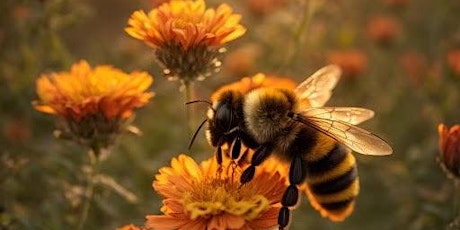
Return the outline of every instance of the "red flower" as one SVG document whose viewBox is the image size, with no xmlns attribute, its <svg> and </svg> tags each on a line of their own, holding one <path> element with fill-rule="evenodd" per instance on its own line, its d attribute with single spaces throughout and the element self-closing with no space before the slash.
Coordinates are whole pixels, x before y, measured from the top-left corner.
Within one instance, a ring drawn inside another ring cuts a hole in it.
<svg viewBox="0 0 460 230">
<path fill-rule="evenodd" d="M 439 139 L 439 144 L 442 158 L 442 162 L 446 168 L 454 177 L 460 178 L 460 125 L 455 125 L 449 129 L 443 124 L 438 125 Z"/>
</svg>

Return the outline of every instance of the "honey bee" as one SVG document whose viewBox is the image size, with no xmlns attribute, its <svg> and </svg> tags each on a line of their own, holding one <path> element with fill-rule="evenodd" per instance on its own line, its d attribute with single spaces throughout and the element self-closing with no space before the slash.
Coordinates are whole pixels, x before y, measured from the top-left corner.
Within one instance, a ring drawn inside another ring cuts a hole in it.
<svg viewBox="0 0 460 230">
<path fill-rule="evenodd" d="M 237 107 L 242 106 L 236 119 L 244 119 L 244 122 L 238 121 L 238 128 L 256 142 L 256 148 L 251 160 L 250 166 L 243 171 L 240 180 L 242 186 L 253 179 L 257 166 L 264 162 L 271 154 L 282 162 L 289 163 L 289 185 L 283 195 L 278 220 L 279 228 L 283 229 L 289 224 L 290 216 L 290 208 L 297 204 L 299 197 L 299 186 L 305 183 L 311 204 L 324 216 L 334 221 L 341 221 L 350 214 L 353 209 L 355 199 L 359 192 L 359 185 L 356 162 L 352 151 L 363 154 L 379 156 L 392 154 L 392 149 L 385 141 L 368 131 L 354 126 L 373 117 L 375 112 L 368 109 L 352 107 L 324 107 L 339 79 L 341 72 L 340 68 L 334 65 L 329 65 L 319 70 L 301 83 L 293 90 L 270 88 L 261 88 L 253 90 L 245 95 L 242 99 L 238 99 Z M 236 125 L 233 120 L 227 124 Z"/>
</svg>

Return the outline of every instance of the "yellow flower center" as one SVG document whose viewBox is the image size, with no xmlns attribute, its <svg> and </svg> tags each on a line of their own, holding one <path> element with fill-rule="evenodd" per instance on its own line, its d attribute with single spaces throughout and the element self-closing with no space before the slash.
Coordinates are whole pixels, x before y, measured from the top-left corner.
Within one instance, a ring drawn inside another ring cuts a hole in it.
<svg viewBox="0 0 460 230">
<path fill-rule="evenodd" d="M 270 205 L 269 200 L 262 195 L 253 193 L 255 190 L 252 182 L 240 188 L 240 185 L 229 178 L 223 179 L 211 178 L 207 178 L 202 181 L 197 182 L 192 185 L 193 189 L 185 194 L 183 200 L 183 204 L 185 209 L 190 215 L 191 220 L 200 217 L 207 217 L 225 213 L 227 213 L 242 217 L 247 220 L 251 220 L 259 216 L 260 213 L 269 209 Z"/>
</svg>

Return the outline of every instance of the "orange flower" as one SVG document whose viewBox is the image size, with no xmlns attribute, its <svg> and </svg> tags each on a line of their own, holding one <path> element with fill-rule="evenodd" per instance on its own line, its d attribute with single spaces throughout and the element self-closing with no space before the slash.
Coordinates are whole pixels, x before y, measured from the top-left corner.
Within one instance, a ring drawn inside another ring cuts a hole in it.
<svg viewBox="0 0 460 230">
<path fill-rule="evenodd" d="M 447 62 L 449 66 L 455 74 L 460 76 L 460 49 L 453 49 L 447 53 Z"/>
<path fill-rule="evenodd" d="M 36 89 L 39 99 L 33 103 L 37 110 L 42 112 L 56 115 L 62 118 L 66 124 L 62 131 L 69 136 L 69 135 L 81 142 L 102 138 L 103 139 L 113 139 L 108 137 L 118 132 L 123 122 L 132 116 L 133 110 L 144 106 L 155 95 L 151 92 L 145 92 L 153 82 L 153 78 L 146 72 L 135 72 L 128 74 L 118 69 L 108 66 L 99 66 L 92 69 L 86 61 L 80 61 L 72 66 L 70 72 L 61 72 L 41 75 L 36 82 Z"/>
<path fill-rule="evenodd" d="M 442 162 L 445 167 L 451 174 L 457 178 L 460 178 L 460 125 L 455 125 L 449 129 L 443 124 L 438 125 L 439 139 L 439 144 L 442 158 Z"/>
<path fill-rule="evenodd" d="M 367 58 L 366 54 L 359 50 L 347 50 L 343 51 L 334 51 L 328 54 L 328 60 L 331 64 L 335 64 L 341 67 L 343 71 L 343 76 L 351 78 L 360 75 L 364 72 L 367 67 L 368 58 Z"/>
<path fill-rule="evenodd" d="M 386 16 L 379 16 L 372 18 L 369 22 L 367 26 L 367 32 L 370 38 L 377 43 L 384 45 L 388 45 L 392 43 L 396 38 L 399 34 L 401 29 L 400 30 L 401 25 L 398 21 L 390 17 Z"/>
<path fill-rule="evenodd" d="M 284 0 L 249 0 L 248 2 L 250 11 L 258 15 L 266 15 L 272 13 L 277 10 L 278 10 L 285 5 L 286 5 L 286 1 Z"/>
<path fill-rule="evenodd" d="M 164 198 L 162 211 L 165 215 L 147 215 L 146 227 L 161 230 L 168 230 L 172 229 L 183 230 L 223 229 L 267 229 L 277 226 L 278 213 L 280 208 L 279 203 L 286 186 L 279 173 L 264 170 L 263 165 L 258 168 L 258 172 L 253 180 L 241 187 L 238 181 L 242 170 L 229 164 L 223 164 L 223 170 L 218 174 L 218 166 L 214 158 L 203 162 L 199 165 L 192 159 L 184 154 L 172 160 L 170 167 L 161 168 L 153 183 L 154 189 Z"/>
<path fill-rule="evenodd" d="M 143 41 L 150 46 L 159 50 L 169 43 L 179 43 L 183 49 L 187 50 L 194 46 L 201 45 L 214 47 L 220 46 L 241 36 L 245 33 L 246 29 L 239 23 L 241 16 L 237 14 L 232 14 L 232 8 L 226 4 L 222 4 L 216 9 L 207 9 L 204 0 L 191 1 L 189 0 L 173 0 L 163 4 L 157 8 L 152 10 L 147 14 L 141 10 L 134 12 L 128 22 L 129 27 L 126 28 L 126 32 L 133 37 Z"/>
<path fill-rule="evenodd" d="M 256 60 L 260 56 L 261 47 L 257 45 L 249 44 L 251 45 L 246 45 L 235 50 L 229 53 L 225 58 L 223 67 L 224 71 L 233 77 L 238 77 L 244 76 L 253 72 L 253 70 Z"/>
<path fill-rule="evenodd" d="M 284 77 L 269 76 L 259 73 L 251 77 L 244 77 L 239 81 L 228 84 L 223 86 L 215 91 L 211 96 L 211 101 L 217 101 L 218 96 L 224 91 L 231 90 L 236 90 L 244 94 L 254 89 L 264 87 L 273 87 L 280 88 L 293 89 L 296 87 L 297 83 L 291 79 Z"/>
<path fill-rule="evenodd" d="M 192 1 L 190 0 L 173 0 L 163 4 L 147 13 L 141 10 L 134 12 L 128 21 L 128 26 L 125 30 L 128 34 L 135 38 L 143 41 L 148 45 L 156 50 L 156 56 L 160 63 L 165 67 L 164 74 L 172 79 L 179 79 L 187 81 L 204 78 L 212 72 L 220 67 L 220 63 L 217 59 L 218 55 L 224 50 L 219 50 L 224 44 L 238 38 L 244 34 L 246 30 L 240 23 L 241 15 L 233 14 L 233 9 L 226 4 L 222 4 L 215 9 L 206 9 L 205 1 L 201 0 Z"/>
<path fill-rule="evenodd" d="M 416 86 L 420 86 L 423 82 L 423 77 L 427 74 L 429 67 L 426 58 L 421 54 L 417 52 L 411 51 L 409 51 L 402 55 L 400 59 L 400 64 L 409 80 L 412 83 Z"/>
<path fill-rule="evenodd" d="M 107 120 L 120 119 L 126 119 L 131 116 L 134 108 L 143 107 L 150 99 L 154 94 L 151 92 L 145 92 L 153 82 L 153 78 L 147 72 L 135 72 L 127 74 L 118 69 L 108 66 L 99 66 L 93 69 L 89 65 L 86 61 L 80 61 L 72 66 L 70 72 L 65 72 L 46 74 L 39 77 L 36 83 L 36 87 L 37 93 L 40 99 L 35 105 L 36 109 L 42 112 L 53 114 L 69 119 L 79 121 L 86 117 L 98 114 L 103 115 Z"/>
</svg>

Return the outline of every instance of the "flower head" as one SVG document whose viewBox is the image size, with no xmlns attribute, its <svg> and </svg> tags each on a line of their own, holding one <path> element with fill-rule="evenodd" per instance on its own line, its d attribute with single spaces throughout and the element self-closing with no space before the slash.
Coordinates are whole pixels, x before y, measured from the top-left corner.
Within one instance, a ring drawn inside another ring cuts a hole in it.
<svg viewBox="0 0 460 230">
<path fill-rule="evenodd" d="M 86 61 L 81 61 L 72 65 L 70 72 L 61 72 L 41 75 L 36 82 L 36 91 L 40 100 L 34 102 L 35 108 L 39 111 L 59 116 L 65 122 L 64 133 L 71 136 L 80 142 L 87 142 L 96 139 L 103 139 L 108 142 L 112 135 L 117 133 L 125 121 L 132 116 L 134 109 L 142 107 L 155 95 L 151 92 L 145 92 L 153 82 L 153 78 L 146 72 L 135 72 L 128 74 L 118 69 L 108 66 L 98 66 L 92 69 Z"/>
<path fill-rule="evenodd" d="M 163 4 L 147 13 L 141 10 L 134 12 L 128 21 L 128 26 L 125 31 L 133 37 L 143 41 L 155 50 L 157 58 L 165 68 L 164 72 L 168 77 L 175 78 L 181 78 L 181 80 L 193 80 L 203 78 L 221 65 L 216 56 L 221 52 L 220 48 L 226 43 L 236 39 L 243 35 L 246 30 L 240 23 L 241 15 L 233 14 L 232 8 L 226 4 L 222 4 L 215 9 L 211 8 L 207 9 L 204 0 L 173 0 Z"/>
<path fill-rule="evenodd" d="M 423 78 L 427 73 L 429 70 L 428 62 L 427 62 L 426 58 L 423 54 L 416 52 L 412 51 L 408 51 L 401 56 L 399 61 L 402 68 L 409 81 L 416 86 L 421 86 L 423 82 Z"/>
<path fill-rule="evenodd" d="M 445 167 L 451 174 L 457 178 L 460 178 L 460 125 L 455 125 L 449 129 L 443 124 L 438 125 L 439 139 L 439 144 L 441 152 L 442 162 Z"/>
<path fill-rule="evenodd" d="M 393 18 L 386 16 L 376 16 L 370 20 L 367 26 L 367 32 L 370 38 L 377 43 L 383 45 L 390 45 L 396 38 L 400 34 L 401 26 L 400 22 Z"/>
<path fill-rule="evenodd" d="M 352 78 L 360 75 L 367 69 L 368 59 L 365 53 L 359 50 L 355 49 L 350 49 L 352 50 L 336 51 L 331 52 L 328 56 L 328 61 L 332 64 L 336 64 L 342 68 L 344 77 Z"/>
<path fill-rule="evenodd" d="M 250 11 L 257 15 L 263 16 L 264 15 L 268 15 L 272 13 L 286 5 L 286 1 L 284 0 L 249 0 L 248 3 L 249 7 L 248 5 Z"/>
<path fill-rule="evenodd" d="M 154 189 L 164 198 L 162 210 L 165 215 L 147 215 L 146 227 L 160 230 L 175 229 L 181 230 L 226 229 L 267 229 L 277 226 L 277 218 L 280 207 L 279 202 L 286 187 L 284 179 L 276 171 L 275 173 L 264 170 L 262 165 L 252 181 L 241 187 L 239 180 L 242 171 L 236 166 L 224 162 L 223 169 L 219 174 L 218 166 L 214 158 L 203 162 L 199 165 L 192 159 L 184 154 L 172 160 L 170 167 L 161 168 L 153 183 Z"/>
<path fill-rule="evenodd" d="M 460 49 L 452 49 L 454 50 L 450 50 L 447 54 L 447 63 L 450 68 L 455 75 L 459 75 L 460 77 Z"/>
</svg>

